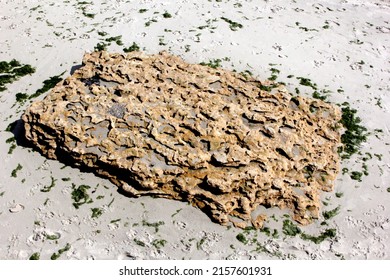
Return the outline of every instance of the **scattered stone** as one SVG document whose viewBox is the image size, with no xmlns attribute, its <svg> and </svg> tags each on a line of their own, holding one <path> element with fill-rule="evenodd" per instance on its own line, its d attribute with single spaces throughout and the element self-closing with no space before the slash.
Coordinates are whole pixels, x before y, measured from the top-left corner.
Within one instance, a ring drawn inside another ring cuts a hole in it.
<svg viewBox="0 0 390 280">
<path fill-rule="evenodd" d="M 266 219 L 264 213 L 257 216 L 252 215 L 258 206 L 286 208 L 291 209 L 293 220 L 305 225 L 319 216 L 320 200 L 319 191 L 332 191 L 334 181 L 339 169 L 339 157 L 336 151 L 340 143 L 339 122 L 341 115 L 339 108 L 317 99 L 294 97 L 288 93 L 285 87 L 276 85 L 269 81 L 263 82 L 226 70 L 188 63 L 165 52 L 155 55 L 147 55 L 137 51 L 126 54 L 111 54 L 104 51 L 84 55 L 83 67 L 60 83 L 41 101 L 35 101 L 23 116 L 27 138 L 48 158 L 60 160 L 76 166 L 89 169 L 109 179 L 125 191 L 134 196 L 148 195 L 186 201 L 199 208 L 210 216 L 213 221 L 226 225 L 231 223 L 240 227 L 253 226 L 260 229 Z"/>
</svg>

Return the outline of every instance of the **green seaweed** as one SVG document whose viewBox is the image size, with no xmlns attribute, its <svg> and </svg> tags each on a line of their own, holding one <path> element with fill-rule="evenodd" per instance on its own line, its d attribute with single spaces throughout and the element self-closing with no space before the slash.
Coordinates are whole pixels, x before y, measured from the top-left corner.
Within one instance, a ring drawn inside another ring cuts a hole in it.
<svg viewBox="0 0 390 280">
<path fill-rule="evenodd" d="M 344 194 L 345 193 L 340 192 L 336 192 L 335 194 L 337 198 L 341 198 Z"/>
<path fill-rule="evenodd" d="M 268 227 L 265 226 L 261 228 L 260 231 L 261 232 L 265 234 L 266 236 L 270 236 L 271 234 L 271 229 Z"/>
<path fill-rule="evenodd" d="M 177 211 L 170 216 L 173 217 L 179 213 L 179 212 L 183 210 L 181 207 L 180 209 L 176 210 Z"/>
<path fill-rule="evenodd" d="M 165 46 L 166 45 L 168 44 L 164 42 L 164 38 L 159 38 L 159 45 Z"/>
<path fill-rule="evenodd" d="M 92 19 L 94 18 L 96 14 L 88 13 L 84 11 L 83 10 L 83 15 L 89 18 L 93 18 Z"/>
<path fill-rule="evenodd" d="M 48 192 L 55 186 L 55 182 L 58 181 L 51 176 L 51 184 L 48 186 L 43 187 L 40 191 L 43 192 Z"/>
<path fill-rule="evenodd" d="M 305 86 L 310 87 L 315 90 L 317 90 L 317 85 L 315 83 L 311 82 L 312 81 L 308 78 L 301 77 L 297 77 L 297 78 L 299 81 L 300 85 L 301 85 Z"/>
<path fill-rule="evenodd" d="M 209 60 L 209 62 L 205 63 L 207 62 L 201 62 L 200 65 L 205 66 L 211 67 L 211 68 L 215 69 L 222 66 L 221 65 L 222 60 L 220 59 L 215 59 L 213 60 Z"/>
<path fill-rule="evenodd" d="M 82 6 L 81 9 L 82 10 L 82 14 L 86 17 L 93 19 L 94 18 L 96 14 L 89 13 L 86 11 L 86 7 L 84 6 Z M 82 5 L 89 5 L 94 3 L 90 2 L 82 1 L 84 2 L 80 2 L 77 4 Z"/>
<path fill-rule="evenodd" d="M 327 211 L 325 211 L 322 213 L 326 221 L 327 220 L 328 220 L 334 217 L 339 214 L 340 210 L 340 206 L 337 206 L 337 207 L 331 210 Z"/>
<path fill-rule="evenodd" d="M 341 137 L 341 141 L 344 145 L 339 150 L 342 159 L 348 159 L 354 154 L 358 152 L 360 147 L 362 143 L 366 141 L 368 136 L 367 129 L 361 125 L 361 119 L 356 116 L 357 110 L 350 108 L 349 103 L 343 103 L 342 112 L 341 124 L 344 126 L 345 130 Z"/>
<path fill-rule="evenodd" d="M 316 90 L 312 93 L 312 97 L 316 99 L 323 100 L 321 101 L 326 101 L 327 97 L 326 95 L 322 95 L 317 91 Z"/>
<path fill-rule="evenodd" d="M 368 165 L 365 163 L 364 162 L 362 166 L 363 170 L 363 174 L 366 176 L 370 175 L 369 174 L 368 169 Z"/>
<path fill-rule="evenodd" d="M 26 64 L 22 65 L 19 61 L 13 59 L 9 62 L 5 61 L 0 61 L 0 92 L 5 91 L 6 89 L 6 85 L 11 83 L 15 81 L 24 76 L 33 74 L 35 72 L 35 68 L 34 68 L 30 65 Z"/>
<path fill-rule="evenodd" d="M 144 226 L 153 227 L 155 229 L 155 233 L 157 233 L 159 231 L 159 227 L 165 224 L 165 222 L 163 221 L 156 222 L 154 223 L 150 223 L 144 220 L 142 222 L 143 227 Z"/>
<path fill-rule="evenodd" d="M 253 251 L 260 253 L 265 253 L 271 256 L 274 256 L 280 259 L 284 258 L 283 257 L 283 255 L 281 251 L 277 250 L 269 249 L 268 246 L 264 245 L 257 241 L 256 244 L 256 249 Z"/>
<path fill-rule="evenodd" d="M 108 207 L 110 207 L 113 203 L 115 199 L 114 197 L 107 206 Z"/>
<path fill-rule="evenodd" d="M 98 31 L 98 33 L 97 31 L 98 35 L 103 37 L 108 35 L 108 33 L 104 31 Z"/>
<path fill-rule="evenodd" d="M 201 240 L 196 243 L 197 250 L 199 250 L 203 247 L 202 246 L 206 240 L 206 238 L 204 237 L 202 238 L 201 239 Z"/>
<path fill-rule="evenodd" d="M 332 238 L 336 237 L 336 233 L 337 233 L 336 229 L 326 229 L 326 230 L 319 235 L 320 236 L 315 236 L 304 233 L 301 234 L 301 238 L 304 240 L 308 240 L 314 242 L 315 244 L 319 244 L 324 241 L 328 238 Z"/>
<path fill-rule="evenodd" d="M 57 85 L 62 80 L 61 76 L 66 72 L 62 72 L 61 74 L 54 76 L 50 77 L 50 78 L 43 81 L 43 86 L 39 89 L 33 94 L 29 96 L 29 99 L 32 99 L 37 97 L 43 94 Z"/>
<path fill-rule="evenodd" d="M 321 233 L 317 236 L 311 235 L 304 232 L 290 220 L 284 220 L 283 223 L 283 233 L 286 235 L 291 236 L 295 236 L 299 235 L 301 239 L 306 240 L 316 243 L 314 244 L 318 244 L 322 242 L 328 238 L 334 238 L 336 235 L 336 229 L 327 229 Z"/>
<path fill-rule="evenodd" d="M 380 161 L 382 161 L 383 154 L 374 154 L 375 157 Z"/>
<path fill-rule="evenodd" d="M 358 171 L 352 171 L 350 175 L 351 179 L 356 180 L 360 182 L 362 181 L 362 179 L 363 173 Z"/>
<path fill-rule="evenodd" d="M 36 6 L 30 9 L 30 11 L 36 11 L 39 7 L 40 9 L 41 5 L 37 5 L 39 6 Z"/>
<path fill-rule="evenodd" d="M 153 19 L 150 20 L 145 23 L 145 26 L 148 27 L 152 24 L 150 23 L 157 22 L 157 20 L 153 18 Z"/>
<path fill-rule="evenodd" d="M 266 91 L 269 92 L 273 89 L 271 88 L 274 88 L 274 86 L 270 85 L 272 86 L 268 86 L 261 84 L 259 86 L 260 90 Z"/>
<path fill-rule="evenodd" d="M 11 176 L 12 177 L 16 178 L 17 176 L 17 172 L 21 170 L 23 168 L 22 165 L 18 164 L 16 168 L 13 170 L 12 169 Z"/>
<path fill-rule="evenodd" d="M 39 260 L 40 258 L 40 253 L 38 252 L 36 252 L 32 254 L 29 258 L 29 260 Z"/>
<path fill-rule="evenodd" d="M 122 46 L 123 44 L 122 39 L 121 41 L 122 36 L 120 35 L 118 35 L 118 36 L 106 38 L 105 41 L 108 42 L 115 42 L 118 46 Z"/>
<path fill-rule="evenodd" d="M 129 53 L 127 52 L 139 51 L 140 49 L 140 48 L 134 41 L 133 43 L 130 47 L 126 48 L 123 49 L 124 52 Z"/>
<path fill-rule="evenodd" d="M 145 247 L 145 243 L 142 241 L 135 238 L 133 240 L 138 246 Z"/>
<path fill-rule="evenodd" d="M 232 31 L 236 31 L 240 28 L 243 28 L 243 25 L 237 22 L 231 20 L 225 17 L 221 17 L 221 19 L 228 23 L 230 28 Z"/>
<path fill-rule="evenodd" d="M 157 239 L 153 241 L 152 244 L 157 250 L 159 250 L 166 245 L 167 241 L 162 239 L 157 240 Z"/>
<path fill-rule="evenodd" d="M 20 93 L 18 93 L 15 95 L 16 99 L 17 102 L 22 105 L 29 99 L 29 95 L 28 94 L 19 92 Z"/>
<path fill-rule="evenodd" d="M 163 17 L 166 18 L 172 18 L 172 16 L 169 12 L 165 11 L 163 14 Z"/>
<path fill-rule="evenodd" d="M 16 141 L 15 137 L 11 136 L 13 137 L 11 137 L 6 140 L 5 139 L 5 143 L 10 144 Z"/>
<path fill-rule="evenodd" d="M 93 2 L 81 1 L 76 4 L 80 5 L 84 5 L 93 4 Z"/>
<path fill-rule="evenodd" d="M 95 51 L 103 51 L 107 50 L 107 46 L 109 46 L 109 45 L 103 42 L 99 42 L 94 48 Z"/>
<path fill-rule="evenodd" d="M 286 235 L 291 236 L 295 236 L 301 233 L 302 232 L 300 228 L 291 221 L 289 220 L 284 220 L 283 223 L 283 233 Z"/>
<path fill-rule="evenodd" d="M 6 143 L 12 145 L 9 147 L 8 154 L 12 154 L 14 150 L 16 147 L 16 139 L 13 137 L 11 137 L 7 139 L 6 142 Z"/>
<path fill-rule="evenodd" d="M 318 32 L 318 30 L 316 29 L 304 27 L 299 27 L 299 29 L 304 30 L 306 32 L 310 31 L 314 31 Z"/>
<path fill-rule="evenodd" d="M 280 72 L 281 71 L 275 68 L 270 68 L 271 73 L 271 77 L 268 78 L 268 80 L 275 81 L 278 77 L 278 75 Z"/>
<path fill-rule="evenodd" d="M 99 208 L 91 208 L 92 214 L 91 218 L 92 216 L 92 218 L 96 218 L 100 217 L 103 213 L 103 211 Z"/>
<path fill-rule="evenodd" d="M 80 185 L 80 186 L 76 188 L 75 184 L 72 183 L 72 186 L 73 190 L 71 194 L 72 198 L 74 201 L 73 206 L 77 209 L 82 205 L 88 203 L 92 203 L 93 201 L 89 196 L 89 195 L 87 191 L 91 187 L 87 185 Z"/>
<path fill-rule="evenodd" d="M 46 239 L 49 240 L 58 240 L 60 237 L 58 235 L 54 234 L 52 235 L 46 235 Z"/>
<path fill-rule="evenodd" d="M 239 73 L 239 74 L 243 76 L 246 80 L 250 77 L 254 75 L 253 74 L 250 70 L 245 70 Z"/>
<path fill-rule="evenodd" d="M 71 247 L 69 243 L 67 243 L 64 248 L 59 249 L 57 253 L 53 253 L 51 257 L 51 260 L 55 260 L 59 258 L 64 252 L 69 251 Z"/>
<path fill-rule="evenodd" d="M 248 244 L 249 241 L 248 240 L 244 234 L 243 233 L 239 233 L 236 237 L 236 239 L 245 245 Z"/>
</svg>

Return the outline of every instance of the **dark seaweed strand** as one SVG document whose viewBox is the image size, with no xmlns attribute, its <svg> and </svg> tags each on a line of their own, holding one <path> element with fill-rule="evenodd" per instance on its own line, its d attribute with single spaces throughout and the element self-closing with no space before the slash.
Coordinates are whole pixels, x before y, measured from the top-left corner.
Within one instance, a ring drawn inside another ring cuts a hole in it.
<svg viewBox="0 0 390 280">
<path fill-rule="evenodd" d="M 340 152 L 342 159 L 348 159 L 354 154 L 358 152 L 360 147 L 363 142 L 366 142 L 368 134 L 366 128 L 361 125 L 361 119 L 356 116 L 357 110 L 350 107 L 348 103 L 343 103 L 341 124 L 343 125 L 346 130 L 341 137 L 341 141 L 344 145 L 340 150 Z"/>
</svg>

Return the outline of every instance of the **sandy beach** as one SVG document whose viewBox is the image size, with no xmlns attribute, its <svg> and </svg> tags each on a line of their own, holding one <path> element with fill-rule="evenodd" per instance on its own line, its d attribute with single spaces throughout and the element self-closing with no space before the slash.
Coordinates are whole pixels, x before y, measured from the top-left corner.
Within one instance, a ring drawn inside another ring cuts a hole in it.
<svg viewBox="0 0 390 280">
<path fill-rule="evenodd" d="M 5 85 L 6 89 L 0 92 L 0 228 L 0 260 L 26 260 L 32 258 L 47 259 L 94 260 L 151 259 L 301 259 L 328 259 L 390 260 L 390 255 L 390 82 L 390 2 L 386 0 L 370 0 L 286 1 L 280 0 L 252 1 L 209 0 L 197 1 L 179 0 L 175 1 L 129 0 L 104 1 L 0 0 L 0 61 L 16 60 L 35 68 L 35 72 Z M 48 159 L 16 140 L 11 124 L 17 122 L 32 101 L 44 98 L 47 93 L 25 100 L 17 99 L 17 93 L 33 94 L 39 92 L 46 80 L 58 75 L 64 79 L 80 66 L 84 53 L 102 49 L 121 53 L 132 46 L 137 46 L 146 53 L 153 54 L 165 50 L 191 63 L 216 61 L 225 69 L 249 73 L 261 81 L 273 77 L 278 82 L 283 82 L 291 93 L 312 97 L 314 87 L 332 103 L 341 104 L 347 102 L 361 120 L 361 125 L 367 129 L 367 139 L 351 158 L 342 160 L 334 191 L 321 193 L 322 207 L 321 218 L 307 226 L 298 226 L 299 232 L 294 234 L 295 226 L 289 227 L 289 210 L 262 209 L 270 217 L 262 230 L 247 230 L 215 224 L 203 212 L 183 202 L 149 197 L 131 198 L 118 191 L 110 181 Z M 89 202 L 75 207 L 74 191 L 81 186 Z M 301 82 L 303 77 L 311 86 Z"/>
</svg>

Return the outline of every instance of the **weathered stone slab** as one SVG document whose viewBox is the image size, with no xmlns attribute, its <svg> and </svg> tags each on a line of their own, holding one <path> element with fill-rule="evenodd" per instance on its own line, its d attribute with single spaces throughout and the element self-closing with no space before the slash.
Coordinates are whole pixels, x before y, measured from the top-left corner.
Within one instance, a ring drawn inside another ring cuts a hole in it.
<svg viewBox="0 0 390 280">
<path fill-rule="evenodd" d="M 232 72 L 184 62 L 181 58 L 164 53 L 149 56 L 139 52 L 133 52 L 126 55 L 95 52 L 84 56 L 83 67 L 59 84 L 41 101 L 35 101 L 23 116 L 27 138 L 47 157 L 66 161 L 78 166 L 87 167 L 108 178 L 125 191 L 135 196 L 150 195 L 186 201 L 206 212 L 215 222 L 225 225 L 231 222 L 240 227 L 250 226 L 261 227 L 266 217 L 263 213 L 254 218 L 253 213 L 258 206 L 287 208 L 291 209 L 293 218 L 301 224 L 307 224 L 318 217 L 320 205 L 319 192 L 332 190 L 338 167 L 337 147 L 340 141 L 340 136 L 337 130 L 340 114 L 339 108 L 319 100 L 301 97 L 292 97 L 282 85 L 269 92 L 260 89 L 263 84 L 258 80 Z"/>
</svg>

